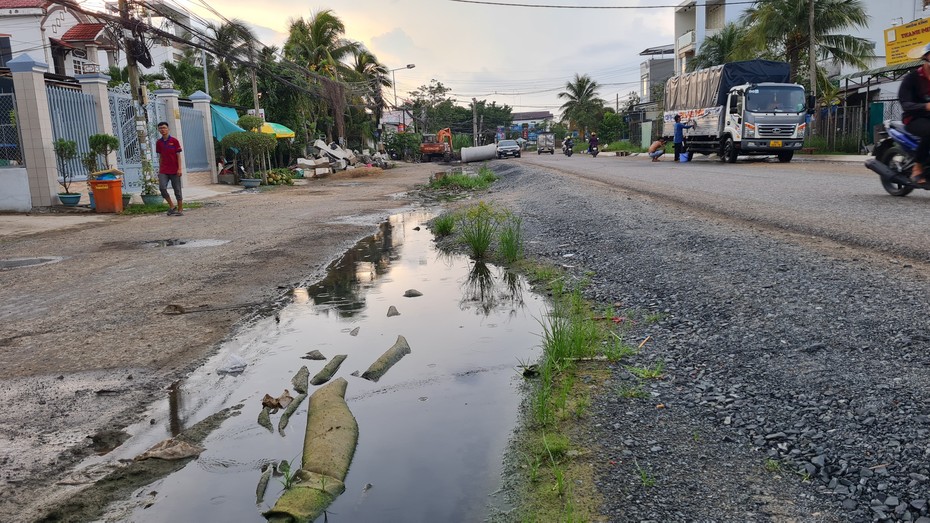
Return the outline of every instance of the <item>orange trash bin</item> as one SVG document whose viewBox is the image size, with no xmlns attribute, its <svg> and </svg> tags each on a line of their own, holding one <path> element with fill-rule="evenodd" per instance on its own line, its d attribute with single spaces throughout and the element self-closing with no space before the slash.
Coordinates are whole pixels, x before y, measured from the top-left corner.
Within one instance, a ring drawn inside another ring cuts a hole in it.
<svg viewBox="0 0 930 523">
<path fill-rule="evenodd" d="M 119 213 L 123 211 L 121 183 L 121 179 L 112 179 L 110 180 L 92 180 L 90 183 L 94 196 L 97 213 Z"/>
</svg>

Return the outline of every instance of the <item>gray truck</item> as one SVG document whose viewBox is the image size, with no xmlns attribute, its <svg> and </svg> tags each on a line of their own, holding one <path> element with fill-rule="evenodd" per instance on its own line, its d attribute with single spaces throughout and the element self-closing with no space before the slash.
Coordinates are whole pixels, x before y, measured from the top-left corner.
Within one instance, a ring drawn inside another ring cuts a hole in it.
<svg viewBox="0 0 930 523">
<path fill-rule="evenodd" d="M 685 151 L 689 153 L 717 154 L 722 161 L 734 163 L 739 155 L 776 155 L 781 162 L 790 162 L 795 152 L 801 150 L 806 130 L 806 116 L 813 112 L 814 97 L 805 97 L 805 90 L 801 85 L 789 83 L 790 69 L 787 63 L 764 60 L 752 60 L 724 64 L 670 78 L 666 84 L 665 97 L 666 111 L 663 116 L 663 136 L 674 136 L 674 117 L 678 114 L 682 123 L 693 123 L 693 128 L 684 130 Z"/>
<path fill-rule="evenodd" d="M 540 154 L 547 152 L 554 155 L 555 145 L 555 137 L 554 133 L 545 132 L 543 133 L 537 133 L 537 153 Z"/>
</svg>

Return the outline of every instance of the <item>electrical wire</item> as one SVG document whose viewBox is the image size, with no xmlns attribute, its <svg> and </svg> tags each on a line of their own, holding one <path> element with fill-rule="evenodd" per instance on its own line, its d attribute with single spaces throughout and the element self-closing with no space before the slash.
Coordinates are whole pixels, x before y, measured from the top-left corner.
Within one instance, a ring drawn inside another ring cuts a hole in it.
<svg viewBox="0 0 930 523">
<path fill-rule="evenodd" d="M 674 4 L 654 5 L 619 6 L 568 5 L 550 4 L 533 4 L 502 2 L 495 2 L 483 0 L 450 0 L 448 1 L 459 3 L 485 5 L 504 7 L 538 8 L 549 9 L 570 9 L 593 10 L 625 10 L 679 8 L 683 6 Z M 754 4 L 758 0 L 744 0 L 746 1 L 727 2 L 727 5 Z M 700 4 L 695 3 L 685 7 L 699 7 L 716 6 L 721 4 L 710 4 L 706 3 Z"/>
</svg>

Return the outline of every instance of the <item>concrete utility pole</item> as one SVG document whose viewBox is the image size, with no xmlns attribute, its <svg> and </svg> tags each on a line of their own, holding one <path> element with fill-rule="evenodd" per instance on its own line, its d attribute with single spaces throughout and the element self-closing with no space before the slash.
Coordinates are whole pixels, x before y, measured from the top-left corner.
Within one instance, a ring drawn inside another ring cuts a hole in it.
<svg viewBox="0 0 930 523">
<path fill-rule="evenodd" d="M 209 94 L 208 70 L 207 65 L 207 55 L 205 50 L 201 48 L 202 60 L 202 64 L 204 83 L 204 93 Z"/>
<path fill-rule="evenodd" d="M 148 161 L 148 153 L 149 145 L 147 129 L 147 113 L 143 101 L 142 90 L 136 58 L 131 51 L 134 47 L 134 41 L 130 25 L 128 0 L 117 0 L 123 29 L 123 40 L 126 53 L 128 75 L 132 97 L 135 107 L 135 116 L 137 136 L 139 144 L 140 157 L 143 167 L 143 177 L 146 177 L 145 166 Z"/>
<path fill-rule="evenodd" d="M 816 99 L 817 93 L 817 76 L 816 53 L 815 30 L 815 13 L 814 6 L 815 0 L 809 0 L 809 50 L 810 72 L 809 72 L 811 87 L 811 93 Z M 810 125 L 807 130 L 809 135 L 813 136 L 814 125 Z"/>
<path fill-rule="evenodd" d="M 473 146 L 478 147 L 478 139 L 477 108 L 477 99 L 473 97 Z"/>
</svg>

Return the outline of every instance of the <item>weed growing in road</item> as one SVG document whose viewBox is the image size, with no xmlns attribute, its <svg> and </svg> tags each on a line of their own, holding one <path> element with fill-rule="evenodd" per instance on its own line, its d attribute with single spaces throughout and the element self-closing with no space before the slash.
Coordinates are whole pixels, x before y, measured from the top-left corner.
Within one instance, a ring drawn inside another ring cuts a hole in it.
<svg viewBox="0 0 930 523">
<path fill-rule="evenodd" d="M 502 224 L 498 242 L 501 255 L 506 262 L 511 263 L 523 258 L 522 219 L 513 215 L 509 215 L 507 220 Z"/>
<path fill-rule="evenodd" d="M 434 218 L 431 225 L 433 231 L 436 236 L 444 237 L 449 235 L 454 232 L 456 218 L 452 213 L 446 213 Z"/>
<path fill-rule="evenodd" d="M 692 434 L 692 439 L 695 443 L 696 442 L 700 441 L 700 434 L 696 431 L 695 430 Z"/>
<path fill-rule="evenodd" d="M 664 313 L 652 313 L 644 315 L 643 322 L 648 325 L 657 323 L 665 318 L 668 315 Z"/>
<path fill-rule="evenodd" d="M 628 366 L 627 370 L 641 379 L 661 379 L 664 374 L 664 362 L 661 360 L 649 367 L 642 367 Z"/>
<path fill-rule="evenodd" d="M 446 173 L 441 176 L 434 177 L 429 184 L 429 189 L 447 189 L 473 191 L 486 189 L 499 178 L 488 167 L 481 167 L 476 175 L 456 173 L 450 174 Z"/>
<path fill-rule="evenodd" d="M 586 417 L 591 403 L 590 394 L 584 394 L 579 398 L 575 402 L 574 414 L 576 418 L 580 419 Z"/>
<path fill-rule="evenodd" d="M 538 481 L 539 475 L 539 469 L 542 462 L 541 458 L 538 456 L 532 456 L 528 454 L 524 453 L 524 458 L 526 462 L 526 467 L 528 471 L 529 475 L 529 480 L 534 483 Z"/>
<path fill-rule="evenodd" d="M 781 463 L 777 460 L 769 458 L 765 462 L 765 469 L 769 472 L 780 472 L 782 468 Z"/>
<path fill-rule="evenodd" d="M 643 487 L 652 487 L 656 485 L 656 480 L 648 470 L 640 466 L 639 462 L 635 460 L 635 465 L 639 476 L 640 482 Z"/>
<path fill-rule="evenodd" d="M 127 215 L 161 214 L 166 212 L 169 208 L 166 202 L 156 205 L 148 206 L 141 204 L 131 204 L 123 209 L 122 214 Z M 203 202 L 185 202 L 184 206 L 185 210 L 203 208 Z"/>
<path fill-rule="evenodd" d="M 617 391 L 618 395 L 623 398 L 634 399 L 645 399 L 649 397 L 649 393 L 641 388 L 639 385 L 630 386 L 632 385 L 622 384 Z"/>
<path fill-rule="evenodd" d="M 292 471 L 289 462 L 283 459 L 278 465 L 277 469 L 283 476 L 283 478 L 279 480 L 285 490 L 290 490 L 296 481 L 296 471 Z"/>
<path fill-rule="evenodd" d="M 466 211 L 458 223 L 464 241 L 470 251 L 472 259 L 483 260 L 489 252 L 495 232 L 496 226 L 492 207 L 482 202 Z"/>
</svg>

